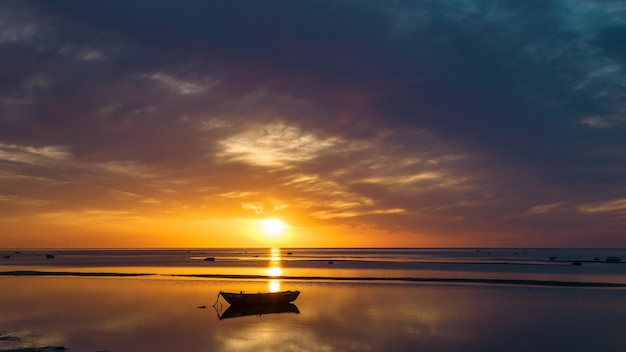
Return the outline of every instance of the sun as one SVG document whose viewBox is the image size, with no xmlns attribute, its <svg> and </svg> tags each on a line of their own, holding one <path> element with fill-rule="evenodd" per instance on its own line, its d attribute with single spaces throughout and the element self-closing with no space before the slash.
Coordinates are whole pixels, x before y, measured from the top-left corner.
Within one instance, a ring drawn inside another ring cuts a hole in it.
<svg viewBox="0 0 626 352">
<path fill-rule="evenodd" d="M 274 236 L 283 234 L 287 227 L 287 224 L 286 224 L 280 220 L 276 219 L 265 219 L 260 221 L 261 229 L 264 234 Z"/>
</svg>

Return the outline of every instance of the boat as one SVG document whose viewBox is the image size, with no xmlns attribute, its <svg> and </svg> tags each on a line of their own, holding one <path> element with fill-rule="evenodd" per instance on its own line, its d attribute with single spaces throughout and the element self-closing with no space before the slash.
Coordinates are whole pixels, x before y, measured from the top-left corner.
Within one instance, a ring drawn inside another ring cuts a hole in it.
<svg viewBox="0 0 626 352">
<path fill-rule="evenodd" d="M 250 316 L 258 316 L 270 314 L 290 313 L 299 314 L 300 312 L 295 304 L 287 303 L 285 304 L 257 305 L 231 305 L 220 315 L 218 311 L 218 319 L 220 320 L 239 317 Z"/>
<path fill-rule="evenodd" d="M 287 304 L 297 299 L 301 291 L 264 292 L 254 293 L 246 293 L 242 292 L 236 293 L 220 291 L 217 297 L 221 296 L 231 305 L 268 305 Z"/>
</svg>

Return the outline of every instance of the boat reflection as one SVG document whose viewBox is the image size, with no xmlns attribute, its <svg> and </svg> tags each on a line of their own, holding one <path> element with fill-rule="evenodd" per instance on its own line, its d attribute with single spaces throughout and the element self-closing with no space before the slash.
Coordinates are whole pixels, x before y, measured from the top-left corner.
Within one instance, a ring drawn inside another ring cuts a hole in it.
<svg viewBox="0 0 626 352">
<path fill-rule="evenodd" d="M 231 305 L 223 312 L 218 314 L 218 319 L 220 320 L 239 317 L 250 316 L 254 315 L 259 316 L 270 314 L 291 313 L 299 314 L 300 312 L 298 308 L 295 304 L 287 303 L 288 304 L 266 305 Z"/>
</svg>

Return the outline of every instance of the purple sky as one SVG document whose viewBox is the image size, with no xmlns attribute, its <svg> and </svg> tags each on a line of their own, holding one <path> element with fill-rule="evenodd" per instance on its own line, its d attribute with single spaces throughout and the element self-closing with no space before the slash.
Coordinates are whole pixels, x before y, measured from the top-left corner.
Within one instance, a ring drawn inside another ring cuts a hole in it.
<svg viewBox="0 0 626 352">
<path fill-rule="evenodd" d="M 80 223 L 67 225 L 70 218 L 119 223 L 149 219 L 150 226 L 177 218 L 192 222 L 274 216 L 311 235 L 328 227 L 368 243 L 410 246 L 626 246 L 626 3 L 612 0 L 410 1 L 4 1 L 0 2 L 0 241 L 21 247 L 45 234 L 70 241 L 58 233 L 81 233 Z M 326 239 L 305 243 L 320 246 L 331 243 Z"/>
</svg>

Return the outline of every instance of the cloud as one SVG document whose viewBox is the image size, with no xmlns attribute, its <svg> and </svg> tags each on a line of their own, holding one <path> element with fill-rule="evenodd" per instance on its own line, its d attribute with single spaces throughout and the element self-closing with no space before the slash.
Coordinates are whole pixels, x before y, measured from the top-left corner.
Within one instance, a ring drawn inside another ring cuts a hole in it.
<svg viewBox="0 0 626 352">
<path fill-rule="evenodd" d="M 580 123 L 586 125 L 590 127 L 599 128 L 606 128 L 612 126 L 606 118 L 596 117 L 592 117 L 590 118 L 586 118 L 580 121 Z"/>
<path fill-rule="evenodd" d="M 617 199 L 606 201 L 592 203 L 588 204 L 584 204 L 578 207 L 578 210 L 583 213 L 593 213 L 618 212 L 616 213 L 626 212 L 626 198 L 622 199 Z"/>
<path fill-rule="evenodd" d="M 340 1 L 298 2 L 274 0 L 190 2 L 183 4 L 150 1 L 116 2 L 7 2 L 0 4 L 0 73 L 3 79 L 0 85 L 0 196 L 25 205 L 30 198 L 52 205 L 65 191 L 69 200 L 62 208 L 101 211 L 153 211 L 160 214 L 198 209 L 214 214 L 280 211 L 298 218 L 351 226 L 392 227 L 411 232 L 482 234 L 552 232 L 578 234 L 583 226 L 608 228 L 619 225 L 610 214 L 621 211 L 620 200 L 625 196 L 626 75 L 623 45 L 626 7 L 619 1 L 424 1 L 412 2 Z M 601 226 L 587 218 L 607 216 Z M 529 216 L 541 219 L 531 224 L 521 221 Z"/>
<path fill-rule="evenodd" d="M 173 77 L 169 75 L 162 73 L 145 74 L 144 77 L 157 81 L 162 83 L 170 89 L 182 95 L 196 94 L 205 93 L 211 88 L 219 84 L 219 81 L 204 83 L 199 83 L 181 80 Z"/>
<path fill-rule="evenodd" d="M 242 161 L 254 165 L 276 167 L 287 166 L 291 163 L 307 162 L 325 150 L 334 147 L 341 142 L 335 138 L 320 139 L 309 133 L 304 133 L 298 128 L 280 122 L 262 126 L 253 126 L 244 132 L 231 136 L 219 142 L 224 150 L 217 156 L 225 159 Z"/>
<path fill-rule="evenodd" d="M 0 160 L 29 164 L 35 164 L 61 161 L 68 158 L 69 154 L 65 147 L 51 146 L 37 147 L 2 144 L 0 142 Z"/>
<path fill-rule="evenodd" d="M 552 213 L 558 211 L 564 206 L 564 202 L 556 202 L 558 203 L 544 204 L 535 206 L 531 208 L 530 207 L 529 213 L 534 214 L 547 214 Z"/>
<path fill-rule="evenodd" d="M 246 204 L 242 204 L 242 208 L 248 210 L 250 210 L 256 213 L 257 214 L 262 214 L 264 210 L 264 209 L 263 205 L 250 204 L 244 203 Z"/>
<path fill-rule="evenodd" d="M 31 43 L 36 36 L 40 33 L 40 29 L 33 15 L 30 15 L 26 9 L 15 9 L 5 5 L 0 13 L 0 46 L 3 46 L 22 43 Z M 29 10 L 33 10 L 31 7 Z"/>
</svg>

